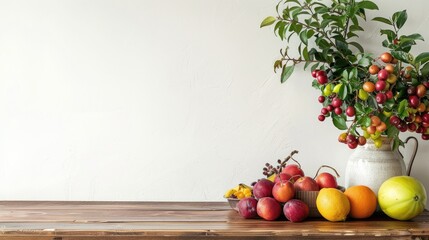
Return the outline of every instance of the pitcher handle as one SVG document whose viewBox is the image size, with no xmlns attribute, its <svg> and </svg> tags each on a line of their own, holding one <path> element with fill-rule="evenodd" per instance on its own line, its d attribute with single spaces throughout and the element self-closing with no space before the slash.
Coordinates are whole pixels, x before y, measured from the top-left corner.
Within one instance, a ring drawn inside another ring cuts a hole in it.
<svg viewBox="0 0 429 240">
<path fill-rule="evenodd" d="M 413 136 L 409 136 L 404 142 L 406 145 L 410 139 L 413 139 L 415 141 L 415 145 L 413 151 L 413 153 L 406 169 L 406 172 L 407 176 L 410 176 L 413 163 L 418 150 L 418 139 Z M 403 154 L 401 153 L 399 149 L 397 150 L 403 159 Z"/>
</svg>

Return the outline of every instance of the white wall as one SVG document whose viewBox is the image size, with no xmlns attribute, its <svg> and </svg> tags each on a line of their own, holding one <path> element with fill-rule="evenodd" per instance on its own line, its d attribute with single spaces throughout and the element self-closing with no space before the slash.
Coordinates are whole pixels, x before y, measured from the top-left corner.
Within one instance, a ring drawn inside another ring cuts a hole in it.
<svg viewBox="0 0 429 240">
<path fill-rule="evenodd" d="M 272 29 L 259 29 L 259 23 L 265 16 L 273 14 L 276 1 L 248 0 L 182 0 L 158 1 L 69 0 L 11 1 L 0 1 L 0 199 L 17 200 L 172 200 L 211 201 L 222 200 L 224 191 L 240 182 L 249 183 L 262 177 L 261 172 L 265 162 L 275 163 L 278 158 L 283 158 L 295 149 L 300 151 L 297 157 L 308 175 L 314 175 L 318 166 L 325 164 L 335 166 L 342 174 L 351 151 L 337 141 L 338 132 L 329 122 L 321 123 L 316 120 L 320 110 L 317 100 L 318 92 L 311 88 L 311 76 L 299 68 L 286 84 L 282 86 L 271 68 L 282 43 L 273 36 Z M 429 40 L 425 0 L 415 0 L 411 6 L 407 1 L 379 1 L 383 15 L 390 15 L 393 11 L 408 8 L 410 17 L 407 29 L 410 33 L 419 32 Z M 429 149 L 427 141 L 421 143 L 413 173 L 429 187 L 427 156 Z M 372 41 L 378 34 L 375 23 L 369 29 L 362 41 L 373 43 L 368 48 L 378 54 L 384 51 L 379 41 Z M 426 41 L 417 49 L 421 51 L 429 49 Z"/>
</svg>

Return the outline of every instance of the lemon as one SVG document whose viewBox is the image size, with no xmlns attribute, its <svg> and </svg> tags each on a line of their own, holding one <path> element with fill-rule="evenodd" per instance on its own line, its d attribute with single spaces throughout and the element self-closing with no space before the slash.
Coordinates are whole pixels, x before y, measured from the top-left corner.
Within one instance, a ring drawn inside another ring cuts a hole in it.
<svg viewBox="0 0 429 240">
<path fill-rule="evenodd" d="M 322 188 L 319 193 L 316 199 L 316 205 L 318 210 L 323 217 L 328 220 L 333 222 L 340 221 L 345 221 L 350 211 L 350 203 L 347 197 L 344 193 L 337 189 L 333 188 Z"/>
</svg>

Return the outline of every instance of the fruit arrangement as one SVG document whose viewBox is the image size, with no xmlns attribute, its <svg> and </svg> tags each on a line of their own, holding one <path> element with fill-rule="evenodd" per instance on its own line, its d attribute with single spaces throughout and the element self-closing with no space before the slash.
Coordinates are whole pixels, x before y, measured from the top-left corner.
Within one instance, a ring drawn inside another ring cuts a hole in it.
<svg viewBox="0 0 429 240">
<path fill-rule="evenodd" d="M 281 69 L 281 84 L 291 77 L 296 65 L 303 64 L 305 69 L 310 68 L 313 79 L 312 86 L 322 93 L 316 100 L 323 105 L 317 120 L 324 121 L 330 117 L 334 126 L 342 132 L 337 139 L 352 149 L 365 144 L 369 138 L 377 146 L 381 146 L 381 134 L 393 139 L 393 149 L 403 144 L 399 137 L 399 133 L 408 131 L 420 134 L 423 140 L 429 140 L 429 99 L 426 93 L 429 86 L 429 52 L 411 54 L 411 48 L 424 38 L 419 34 L 403 34 L 402 29 L 408 18 L 406 10 L 396 12 L 390 17 L 374 17 L 373 21 L 385 24 L 379 33 L 387 38 L 381 44 L 387 49 L 376 57 L 371 53 L 367 53 L 359 42 L 359 33 L 365 32 L 360 23 L 366 20 L 366 11 L 378 10 L 378 6 L 370 0 L 351 0 L 322 2 L 314 0 L 280 0 L 276 7 L 277 16 L 269 16 L 262 21 L 261 27 L 274 25 L 274 34 L 287 43 L 287 47 L 280 50 L 281 57 L 274 64 L 274 70 Z M 289 51 L 290 46 L 299 51 Z"/>
<path fill-rule="evenodd" d="M 236 206 L 231 206 L 244 218 L 260 218 L 268 221 L 272 221 L 284 218 L 292 222 L 300 222 L 310 217 L 320 216 L 330 221 L 344 221 L 348 218 L 363 219 L 371 217 L 376 210 L 378 202 L 383 212 L 392 218 L 399 220 L 407 220 L 413 218 L 424 211 L 427 198 L 425 188 L 417 179 L 406 176 L 400 176 L 389 179 L 382 184 L 377 196 L 369 187 L 361 185 L 344 189 L 337 185 L 338 174 L 334 168 L 324 165 L 320 167 L 314 178 L 305 175 L 299 163 L 292 157 L 299 151 L 293 151 L 284 161 L 278 160 L 275 167 L 267 163 L 263 169 L 263 173 L 266 178 L 259 179 L 252 184 L 253 188 L 244 184 L 240 184 L 226 192 L 224 197 L 236 202 Z M 334 171 L 336 176 L 328 172 L 319 172 L 323 168 L 329 168 Z"/>
</svg>

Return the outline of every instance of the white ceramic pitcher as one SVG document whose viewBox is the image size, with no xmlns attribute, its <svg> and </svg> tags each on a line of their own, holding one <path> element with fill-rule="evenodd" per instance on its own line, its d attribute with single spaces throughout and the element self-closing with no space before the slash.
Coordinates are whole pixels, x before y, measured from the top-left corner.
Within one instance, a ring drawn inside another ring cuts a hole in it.
<svg viewBox="0 0 429 240">
<path fill-rule="evenodd" d="M 412 165 L 418 149 L 418 140 L 414 137 L 408 137 L 404 143 L 407 143 L 411 139 L 415 140 L 415 146 L 410 160 L 406 168 L 402 153 L 398 150 L 392 150 L 392 138 L 382 137 L 383 144 L 380 148 L 376 148 L 373 141 L 369 140 L 364 146 L 359 146 L 352 154 L 349 158 L 347 163 L 345 177 L 345 188 L 356 185 L 365 185 L 369 187 L 377 194 L 380 186 L 384 181 L 391 177 L 401 175 L 410 175 Z"/>
</svg>

